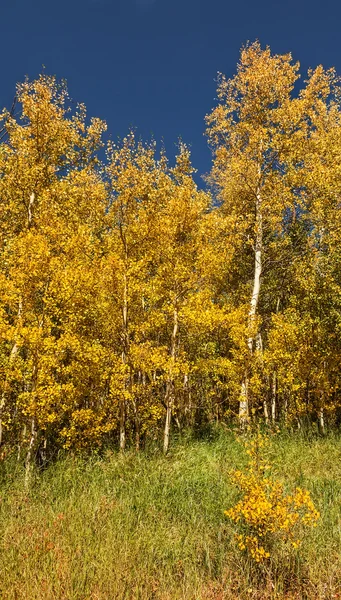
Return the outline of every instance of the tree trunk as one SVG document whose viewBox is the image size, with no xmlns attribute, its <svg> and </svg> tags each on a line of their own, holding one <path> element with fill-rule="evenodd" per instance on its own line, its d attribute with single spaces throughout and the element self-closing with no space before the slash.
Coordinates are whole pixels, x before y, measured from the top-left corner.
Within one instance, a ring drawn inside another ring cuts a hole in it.
<svg viewBox="0 0 341 600">
<path fill-rule="evenodd" d="M 3 424 L 2 415 L 6 404 L 6 400 L 8 388 L 8 376 L 6 376 L 5 380 L 2 394 L 0 402 L 0 447 L 3 442 Z M 18 346 L 17 339 L 14 339 L 13 346 L 12 346 L 9 358 L 9 366 L 13 362 L 18 352 Z M 17 317 L 18 319 L 17 324 L 18 329 L 21 318 L 22 312 L 22 297 L 19 298 L 19 303 Z M 17 331 L 16 334 L 17 336 Z"/>
<path fill-rule="evenodd" d="M 319 430 L 322 436 L 323 435 L 325 434 L 325 426 L 324 413 L 324 409 L 322 408 L 320 408 L 319 413 Z"/>
<path fill-rule="evenodd" d="M 38 433 L 36 423 L 36 417 L 32 415 L 31 424 L 31 436 L 29 445 L 26 456 L 25 463 L 25 487 L 27 488 L 29 485 L 32 471 L 33 467 L 33 462 L 35 458 L 35 454 L 37 449 L 37 445 Z M 36 359 L 33 365 L 32 379 L 31 394 L 34 395 L 36 391 L 37 386 L 38 372 L 38 363 Z M 43 324 L 43 318 L 38 326 L 41 328 Z"/>
<path fill-rule="evenodd" d="M 35 418 L 32 418 L 31 425 L 31 436 L 29 445 L 25 461 L 25 477 L 24 482 L 25 488 L 29 487 L 32 472 L 33 464 L 34 454 L 36 446 L 37 436 L 37 432 L 36 427 Z"/>
<path fill-rule="evenodd" d="M 122 311 L 123 339 L 122 362 L 127 369 L 128 365 L 129 340 L 128 323 L 128 289 L 127 276 L 125 272 L 124 277 L 123 302 Z M 119 411 L 120 439 L 119 446 L 121 451 L 125 451 L 126 441 L 126 398 L 121 396 L 120 400 Z M 125 386 L 127 390 L 130 385 L 130 374 L 126 376 L 126 382 Z"/>
<path fill-rule="evenodd" d="M 273 372 L 272 378 L 271 393 L 271 420 L 273 425 L 275 424 L 276 418 L 276 404 L 277 384 L 277 379 L 276 372 Z"/>
<path fill-rule="evenodd" d="M 141 394 L 141 385 L 145 386 L 146 381 L 145 378 L 145 373 L 142 374 L 140 370 L 138 373 L 138 381 L 137 379 L 138 387 L 138 391 L 136 397 L 132 399 L 133 410 L 134 414 L 135 432 L 135 448 L 137 452 L 140 450 L 140 425 L 139 410 L 139 406 L 138 402 Z"/>
<path fill-rule="evenodd" d="M 28 207 L 28 228 L 30 228 L 32 224 L 33 214 L 33 207 L 35 200 L 35 194 L 33 191 L 30 196 Z"/>
<path fill-rule="evenodd" d="M 325 435 L 325 427 L 324 408 L 323 409 L 324 401 L 324 394 L 325 393 L 321 392 L 320 397 L 320 406 L 318 416 L 318 425 L 319 431 L 321 435 Z"/>
<path fill-rule="evenodd" d="M 239 417 L 241 428 L 245 428 L 249 417 L 249 413 L 248 392 L 248 373 L 246 369 L 244 379 L 241 386 L 241 392 L 239 406 Z"/>
<path fill-rule="evenodd" d="M 177 308 L 175 306 L 173 316 L 173 330 L 171 340 L 171 364 L 168 378 L 166 386 L 165 405 L 166 403 L 166 416 L 164 434 L 164 445 L 163 449 L 165 454 L 168 452 L 169 446 L 170 431 L 171 423 L 172 411 L 174 403 L 174 390 L 173 369 L 176 357 L 176 347 L 178 328 L 178 315 Z"/>
<path fill-rule="evenodd" d="M 286 426 L 288 422 L 288 407 L 290 399 L 290 392 L 285 392 L 284 399 L 284 405 L 283 410 L 284 422 Z"/>
<path fill-rule="evenodd" d="M 260 187 L 258 187 L 256 197 L 256 224 L 254 255 L 255 257 L 254 268 L 253 289 L 250 303 L 248 329 L 249 327 L 249 336 L 247 342 L 250 357 L 253 352 L 253 344 L 255 337 L 254 327 L 260 291 L 262 266 L 263 225 L 261 207 L 261 200 Z M 249 419 L 249 375 L 248 368 L 246 368 L 243 383 L 242 381 L 239 409 L 239 417 L 242 428 L 245 427 Z"/>
<path fill-rule="evenodd" d="M 164 445 L 163 450 L 165 454 L 168 452 L 169 446 L 170 431 L 171 419 L 171 409 L 172 411 L 171 403 L 168 399 L 167 401 L 166 412 L 166 416 L 164 434 Z"/>
<path fill-rule="evenodd" d="M 119 412 L 120 433 L 120 437 L 119 446 L 121 451 L 125 451 L 126 439 L 126 430 L 125 426 L 126 420 L 126 412 L 125 399 L 121 397 L 120 401 Z"/>
<path fill-rule="evenodd" d="M 266 425 L 269 425 L 270 423 L 269 416 L 268 405 L 267 400 L 264 400 L 263 403 L 264 416 Z"/>
</svg>

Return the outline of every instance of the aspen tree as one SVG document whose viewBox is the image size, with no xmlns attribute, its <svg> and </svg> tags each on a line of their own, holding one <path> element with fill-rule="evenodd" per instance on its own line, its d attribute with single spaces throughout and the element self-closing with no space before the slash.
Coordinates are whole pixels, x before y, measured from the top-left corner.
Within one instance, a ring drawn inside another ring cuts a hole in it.
<svg viewBox="0 0 341 600">
<path fill-rule="evenodd" d="M 8 328 L 14 332 L 11 338 L 5 337 L 3 348 L 7 347 L 7 371 L 2 389 L 2 411 L 8 397 L 8 383 L 11 379 L 11 406 L 7 407 L 10 422 L 15 415 L 22 427 L 23 442 L 27 447 L 26 464 L 27 482 L 35 453 L 49 421 L 49 394 L 44 383 L 44 353 L 51 337 L 56 335 L 56 298 L 50 293 L 60 267 L 58 256 L 64 257 L 65 242 L 72 237 L 82 221 L 97 218 L 101 209 L 95 194 L 101 190 L 92 166 L 93 154 L 99 146 L 104 125 L 95 119 L 86 127 L 84 106 L 72 117 L 67 116 L 67 90 L 52 78 L 42 76 L 36 81 L 18 86 L 18 100 L 21 111 L 19 118 L 4 114 L 7 139 L 3 144 L 0 159 L 2 204 L 0 214 L 2 237 L 2 276 L 4 280 L 4 292 L 1 303 L 8 316 Z M 91 205 L 84 195 L 86 185 L 93 186 L 95 204 Z"/>
<path fill-rule="evenodd" d="M 153 288 L 149 281 L 150 274 L 160 242 L 159 235 L 160 224 L 158 216 L 165 202 L 168 178 L 165 172 L 165 160 L 155 161 L 155 144 L 147 145 L 135 141 L 133 132 L 123 140 L 121 145 L 110 147 L 108 171 L 111 192 L 107 218 L 108 225 L 107 244 L 108 259 L 116 267 L 109 278 L 112 282 L 111 295 L 111 309 L 119 313 L 121 324 L 120 339 L 116 348 L 120 350 L 123 367 L 126 375 L 124 389 L 119 395 L 120 445 L 121 450 L 125 449 L 127 432 L 127 412 L 132 405 L 135 418 L 136 445 L 139 446 L 140 415 L 138 413 L 138 399 L 135 392 L 141 387 L 139 380 L 146 382 L 146 374 L 142 375 L 138 357 L 143 355 L 146 351 L 151 353 L 151 359 L 154 363 L 152 344 L 148 338 L 149 318 L 156 300 Z"/>
<path fill-rule="evenodd" d="M 293 210 L 300 200 L 297 189 L 304 184 L 302 168 L 304 142 L 309 135 L 309 112 L 313 105 L 313 94 L 294 98 L 293 89 L 298 77 L 298 63 L 294 64 L 291 55 L 272 55 L 268 47 L 264 51 L 256 41 L 242 49 L 236 76 L 229 80 L 220 75 L 218 90 L 218 105 L 207 118 L 208 129 L 207 134 L 213 150 L 213 167 L 208 180 L 215 186 L 224 211 L 233 217 L 231 235 L 235 234 L 244 262 L 249 267 L 248 283 L 249 287 L 247 349 L 245 356 L 245 371 L 241 384 L 239 407 L 239 415 L 242 425 L 249 419 L 250 383 L 250 372 L 253 353 L 260 354 L 263 346 L 259 308 L 262 297 L 264 266 L 269 258 L 279 261 L 283 242 L 283 220 L 288 211 Z"/>
<path fill-rule="evenodd" d="M 186 308 L 191 299 L 198 291 L 204 282 L 199 266 L 199 258 L 202 251 L 203 236 L 202 225 L 204 215 L 210 206 L 210 199 L 208 195 L 198 190 L 192 177 L 193 169 L 190 160 L 190 154 L 188 149 L 184 144 L 180 144 L 180 150 L 176 160 L 176 166 L 170 170 L 169 187 L 165 205 L 160 217 L 160 230 L 161 242 L 155 279 L 160 290 L 160 309 L 166 317 L 165 329 L 167 333 L 165 343 L 168 348 L 168 364 L 165 376 L 165 391 L 164 402 L 166 413 L 164 431 L 164 453 L 168 452 L 172 416 L 176 407 L 177 382 L 182 381 L 188 372 L 188 363 L 185 350 Z"/>
</svg>

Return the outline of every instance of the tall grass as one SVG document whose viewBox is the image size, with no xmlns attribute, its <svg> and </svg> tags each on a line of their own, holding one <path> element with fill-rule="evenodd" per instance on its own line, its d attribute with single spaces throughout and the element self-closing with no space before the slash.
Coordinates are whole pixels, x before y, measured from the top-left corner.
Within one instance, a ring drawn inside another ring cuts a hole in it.
<svg viewBox="0 0 341 600">
<path fill-rule="evenodd" d="M 0 503 L 1 546 L 0 551 L 0 597 L 5 600 L 133 600 L 188 600 L 252 598 L 284 598 L 331 599 L 341 593 L 341 437 L 307 440 L 300 437 L 280 436 L 274 439 L 272 451 L 278 474 L 289 488 L 298 485 L 308 488 L 322 516 L 316 529 L 308 531 L 299 554 L 288 559 L 274 558 L 269 569 L 256 573 L 253 567 L 238 551 L 233 542 L 234 526 L 225 519 L 223 511 L 236 501 L 236 492 L 229 480 L 229 470 L 245 463 L 245 455 L 232 433 L 221 433 L 211 440 L 179 442 L 165 458 L 157 451 L 138 455 L 132 452 L 121 455 L 108 451 L 102 456 L 63 458 L 36 476 L 29 491 L 25 493 L 21 468 L 6 460 L 1 466 Z"/>
</svg>

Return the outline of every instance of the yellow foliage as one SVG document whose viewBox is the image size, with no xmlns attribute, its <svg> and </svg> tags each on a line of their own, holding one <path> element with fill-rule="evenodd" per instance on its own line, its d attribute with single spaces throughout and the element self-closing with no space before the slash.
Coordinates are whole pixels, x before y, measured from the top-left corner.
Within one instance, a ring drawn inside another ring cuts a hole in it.
<svg viewBox="0 0 341 600">
<path fill-rule="evenodd" d="M 236 538 L 239 549 L 247 552 L 256 563 L 260 563 L 271 557 L 271 552 L 280 541 L 290 542 L 293 548 L 299 548 L 301 541 L 299 537 L 303 526 L 316 526 L 319 516 L 308 491 L 297 487 L 292 494 L 285 493 L 282 482 L 271 477 L 270 471 L 272 467 L 265 455 L 269 442 L 267 437 L 258 432 L 253 438 L 241 440 L 249 457 L 248 468 L 244 471 L 235 470 L 231 475 L 232 480 L 241 494 L 241 498 L 235 506 L 225 511 L 225 515 L 237 525 L 241 533 L 236 534 Z"/>
<path fill-rule="evenodd" d="M 197 189 L 189 149 L 181 142 L 174 166 L 170 166 L 163 150 L 158 156 L 156 143 L 141 143 L 131 131 L 120 143 L 107 143 L 105 160 L 98 158 L 106 125 L 98 119 L 87 119 L 85 105 L 71 105 L 65 84 L 45 75 L 17 87 L 18 111 L 0 113 L 3 135 L 0 145 L 0 443 L 3 438 L 32 456 L 41 447 L 94 447 L 109 439 L 138 446 L 147 437 L 158 437 L 163 420 L 169 435 L 173 415 L 179 428 L 215 420 L 235 418 L 242 402 L 258 420 L 262 411 L 267 425 L 278 420 L 300 424 L 307 415 L 324 429 L 324 419 L 336 419 L 340 404 L 341 325 L 339 195 L 341 152 L 340 100 L 334 70 L 311 70 L 299 96 L 292 94 L 300 69 L 289 54 L 275 55 L 257 42 L 243 47 L 235 77 L 218 79 L 218 104 L 207 118 L 208 136 L 213 152 L 213 167 L 208 179 L 214 193 Z M 263 504 L 263 513 L 270 515 L 284 535 L 298 510 L 299 492 L 283 502 L 279 485 L 252 472 L 248 473 Z M 289 526 L 273 507 L 287 507 Z M 256 553 L 255 532 L 243 541 Z M 236 482 L 247 490 L 247 480 L 236 473 Z M 256 528 L 250 512 L 243 516 Z"/>
</svg>

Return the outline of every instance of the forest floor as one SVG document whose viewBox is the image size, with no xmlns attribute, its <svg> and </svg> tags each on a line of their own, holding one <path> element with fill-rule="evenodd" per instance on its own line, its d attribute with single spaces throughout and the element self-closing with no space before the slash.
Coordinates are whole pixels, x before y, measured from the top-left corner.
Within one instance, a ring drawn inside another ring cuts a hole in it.
<svg viewBox="0 0 341 600">
<path fill-rule="evenodd" d="M 212 600 L 284 598 L 309 600 L 341 598 L 341 436 L 332 435 L 322 438 L 280 434 L 272 440 L 271 457 L 277 475 L 290 490 L 299 485 L 309 490 L 321 516 L 317 527 L 307 530 L 298 553 L 290 557 L 276 553 L 267 568 L 256 569 L 237 549 L 233 540 L 236 526 L 224 516 L 224 511 L 236 502 L 237 493 L 229 477 L 230 470 L 245 465 L 245 453 L 233 434 L 227 431 L 213 434 L 210 439 L 177 441 L 166 458 L 157 448 L 139 454 L 129 451 L 122 456 L 108 449 L 102 456 L 62 458 L 35 476 L 29 491 L 24 491 L 22 470 L 8 459 L 0 464 L 0 599 L 6 600 Z"/>
</svg>

